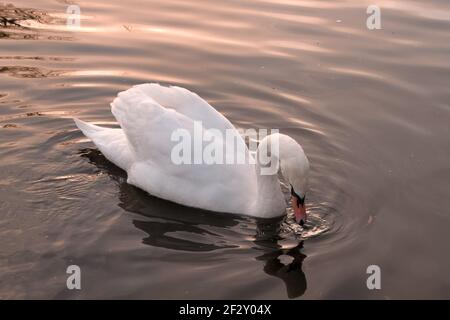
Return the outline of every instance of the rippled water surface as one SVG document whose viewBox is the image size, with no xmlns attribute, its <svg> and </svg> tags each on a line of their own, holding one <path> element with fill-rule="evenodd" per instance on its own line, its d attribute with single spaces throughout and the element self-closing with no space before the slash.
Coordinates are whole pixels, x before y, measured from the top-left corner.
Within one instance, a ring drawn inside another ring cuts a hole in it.
<svg viewBox="0 0 450 320">
<path fill-rule="evenodd" d="M 108 1 L 20 0 L 0 5 L 0 298 L 446 298 L 450 298 L 449 256 L 450 198 L 450 3 L 446 1 L 376 1 L 381 8 L 382 30 L 368 30 L 366 25 L 368 1 L 271 1 L 172 1 Z M 183 207 L 151 196 L 126 183 L 126 174 L 106 160 L 73 124 L 72 116 L 107 126 L 117 126 L 108 106 L 118 92 L 143 81 L 180 85 L 200 94 L 239 128 L 278 128 L 302 144 L 311 162 L 311 177 L 307 203 L 311 218 L 304 230 L 294 225 L 288 208 L 288 218 L 263 221 L 236 215 L 219 214 Z M 82 291 L 66 290 L 66 268 L 73 263 L 82 269 Z M 382 289 L 370 291 L 366 286 L 366 266 L 377 264 L 382 271 Z M 71 3 L 81 7 L 81 29 L 67 29 L 65 11 Z"/>
</svg>

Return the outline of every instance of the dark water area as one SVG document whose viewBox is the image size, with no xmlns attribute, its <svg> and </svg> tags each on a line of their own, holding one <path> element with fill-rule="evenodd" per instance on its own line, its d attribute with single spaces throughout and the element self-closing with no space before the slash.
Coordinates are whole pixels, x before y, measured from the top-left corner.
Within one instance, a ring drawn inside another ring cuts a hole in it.
<svg viewBox="0 0 450 320">
<path fill-rule="evenodd" d="M 376 1 L 381 10 L 382 30 L 369 30 L 366 25 L 368 1 L 271 1 L 115 1 L 18 1 L 0 4 L 0 299 L 34 298 L 170 298 L 320 299 L 353 298 L 361 299 L 450 298 L 450 257 L 448 253 L 450 220 L 450 3 L 446 1 Z M 244 216 L 214 213 L 180 206 L 154 197 L 126 183 L 126 173 L 107 161 L 74 125 L 72 116 L 101 125 L 117 126 L 108 106 L 118 92 L 143 82 L 179 85 L 199 94 L 239 128 L 276 128 L 301 143 L 312 165 L 307 203 L 311 220 L 303 230 L 297 230 L 289 219 L 260 220 Z M 74 263 L 82 269 L 82 290 L 66 289 L 66 268 Z M 366 285 L 368 265 L 380 266 L 382 289 L 370 291 Z M 71 3 L 81 7 L 81 28 L 68 30 L 66 10 Z"/>
</svg>

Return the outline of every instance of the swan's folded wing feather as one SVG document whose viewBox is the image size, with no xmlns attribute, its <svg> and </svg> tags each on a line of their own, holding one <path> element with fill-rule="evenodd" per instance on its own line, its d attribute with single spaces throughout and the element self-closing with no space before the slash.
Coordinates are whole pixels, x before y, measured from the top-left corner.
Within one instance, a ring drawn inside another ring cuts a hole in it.
<svg viewBox="0 0 450 320">
<path fill-rule="evenodd" d="M 175 86 L 166 87 L 155 83 L 147 83 L 135 86 L 134 88 L 138 89 L 146 96 L 152 99 L 165 108 L 173 109 L 180 113 L 195 121 L 201 121 L 204 128 L 209 129 L 213 128 L 223 131 L 227 129 L 235 129 L 232 123 L 203 99 L 195 93 L 183 88 Z"/>
<path fill-rule="evenodd" d="M 184 88 L 176 87 L 164 87 L 157 84 L 141 84 L 119 93 L 111 105 L 112 112 L 125 133 L 133 150 L 140 159 L 155 159 L 158 154 L 170 155 L 169 143 L 173 132 L 178 129 L 184 129 L 192 133 L 195 121 L 201 121 L 202 129 L 218 129 L 225 136 L 227 130 L 232 130 L 237 142 L 247 149 L 244 141 L 235 128 L 227 119 L 197 95 Z"/>
<path fill-rule="evenodd" d="M 192 120 L 174 110 L 165 108 L 151 98 L 142 93 L 136 86 L 120 93 L 111 104 L 111 110 L 124 132 L 135 155 L 138 160 L 144 160 L 159 161 L 158 157 L 163 156 L 167 161 L 167 156 L 170 156 L 170 147 L 171 135 L 175 130 L 180 129 L 192 130 L 193 124 Z"/>
</svg>

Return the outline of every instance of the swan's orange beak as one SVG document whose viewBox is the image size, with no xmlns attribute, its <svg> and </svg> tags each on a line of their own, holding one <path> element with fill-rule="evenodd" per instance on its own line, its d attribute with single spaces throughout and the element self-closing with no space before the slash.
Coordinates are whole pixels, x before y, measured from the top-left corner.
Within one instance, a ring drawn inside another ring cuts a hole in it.
<svg viewBox="0 0 450 320">
<path fill-rule="evenodd" d="M 291 197 L 291 201 L 292 207 L 294 211 L 295 215 L 295 219 L 297 223 L 299 223 L 302 227 L 306 222 L 306 212 L 305 205 L 299 204 L 296 198 L 297 197 Z"/>
</svg>

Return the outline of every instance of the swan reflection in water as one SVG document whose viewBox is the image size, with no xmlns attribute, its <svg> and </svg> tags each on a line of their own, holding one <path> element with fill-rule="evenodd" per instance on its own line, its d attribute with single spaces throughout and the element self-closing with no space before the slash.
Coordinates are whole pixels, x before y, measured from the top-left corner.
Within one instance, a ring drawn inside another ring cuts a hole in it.
<svg viewBox="0 0 450 320">
<path fill-rule="evenodd" d="M 280 219 L 262 220 L 221 213 L 214 213 L 203 210 L 186 207 L 154 197 L 135 187 L 126 183 L 126 172 L 109 162 L 97 149 L 84 149 L 80 151 L 81 156 L 86 157 L 102 171 L 108 173 L 111 178 L 116 181 L 120 189 L 119 206 L 129 212 L 144 216 L 145 220 L 137 218 L 133 219 L 134 226 L 147 234 L 142 241 L 146 245 L 188 252 L 206 252 L 215 250 L 240 247 L 235 243 L 231 243 L 218 233 L 216 229 L 232 229 L 242 224 L 251 225 L 253 221 L 256 225 L 256 233 L 254 237 L 252 249 L 257 252 L 256 260 L 264 262 L 263 270 L 266 274 L 281 279 L 285 284 L 288 298 L 295 298 L 303 295 L 307 287 L 306 277 L 302 269 L 303 260 L 307 257 L 302 252 L 303 240 L 293 248 L 285 249 L 277 242 L 281 240 L 279 232 Z M 185 234 L 194 235 L 193 240 L 178 238 L 176 234 Z M 293 260 L 285 265 L 281 260 L 282 256 L 289 256 Z M 207 243 L 199 242 L 199 239 L 208 239 Z M 248 241 L 246 236 L 242 241 Z M 237 237 L 240 233 L 236 232 Z"/>
</svg>

